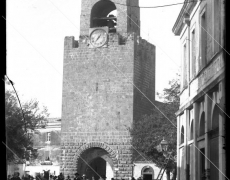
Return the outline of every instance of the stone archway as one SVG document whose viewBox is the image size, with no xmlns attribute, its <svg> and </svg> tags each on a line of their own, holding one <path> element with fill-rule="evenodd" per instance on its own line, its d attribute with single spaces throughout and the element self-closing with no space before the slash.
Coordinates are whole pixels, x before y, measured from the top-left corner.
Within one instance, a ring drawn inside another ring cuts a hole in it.
<svg viewBox="0 0 230 180">
<path fill-rule="evenodd" d="M 106 178 L 110 178 L 114 177 L 114 166 L 117 164 L 116 153 L 110 146 L 104 143 L 100 142 L 92 142 L 81 146 L 77 151 L 76 154 L 74 162 L 75 162 L 77 166 L 77 170 L 80 175 L 88 173 L 88 178 L 91 179 L 93 175 L 95 178 L 95 180 L 99 179 L 99 176 L 103 176 L 104 175 L 109 176 Z"/>
</svg>

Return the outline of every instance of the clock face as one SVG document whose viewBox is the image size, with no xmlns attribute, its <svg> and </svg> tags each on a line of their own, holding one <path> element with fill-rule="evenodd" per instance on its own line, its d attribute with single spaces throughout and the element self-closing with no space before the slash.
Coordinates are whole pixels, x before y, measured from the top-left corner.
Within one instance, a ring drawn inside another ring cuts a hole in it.
<svg viewBox="0 0 230 180">
<path fill-rule="evenodd" d="M 102 29 L 97 29 L 93 31 L 90 36 L 90 40 L 91 44 L 95 47 L 100 47 L 104 45 L 107 41 L 107 35 L 106 31 L 105 31 Z"/>
</svg>

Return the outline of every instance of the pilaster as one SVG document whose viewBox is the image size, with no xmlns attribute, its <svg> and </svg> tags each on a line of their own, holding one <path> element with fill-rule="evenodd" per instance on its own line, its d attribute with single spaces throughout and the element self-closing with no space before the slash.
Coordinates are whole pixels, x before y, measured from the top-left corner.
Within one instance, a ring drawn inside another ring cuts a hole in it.
<svg viewBox="0 0 230 180">
<path fill-rule="evenodd" d="M 177 180 L 180 180 L 180 153 L 179 149 L 180 141 L 180 128 L 177 128 Z M 180 127 L 180 116 L 177 116 L 177 127 Z"/>
<path fill-rule="evenodd" d="M 211 99 L 208 95 L 209 94 L 205 94 L 204 106 L 205 118 L 205 158 L 206 156 L 205 161 L 205 174 L 206 180 L 209 180 L 210 178 L 210 142 L 208 134 L 208 132 L 210 129 L 211 111 L 212 100 Z"/>
<path fill-rule="evenodd" d="M 193 110 L 194 114 L 194 125 L 193 123 L 194 129 L 194 143 L 193 147 L 194 155 L 193 159 L 194 157 L 193 171 L 192 171 L 194 179 L 192 180 L 196 180 L 198 179 L 198 175 L 200 175 L 196 172 L 200 172 L 198 170 L 198 165 L 199 161 L 198 154 L 199 154 L 198 147 L 197 139 L 199 131 L 198 132 L 199 128 L 199 106 L 197 102 L 196 101 L 193 105 L 194 111 Z"/>
<path fill-rule="evenodd" d="M 190 114 L 189 110 L 186 109 L 184 112 L 185 114 L 184 113 L 185 117 L 185 129 L 184 136 L 185 136 L 184 138 L 185 142 L 184 140 L 185 145 L 184 143 L 185 157 L 186 157 L 185 160 L 186 167 L 185 168 L 186 179 L 188 180 L 189 176 L 189 158 L 190 160 L 189 154 L 190 156 L 189 152 L 188 139 L 189 141 L 188 137 L 189 137 L 188 135 L 190 127 L 189 124 L 189 112 Z"/>
</svg>

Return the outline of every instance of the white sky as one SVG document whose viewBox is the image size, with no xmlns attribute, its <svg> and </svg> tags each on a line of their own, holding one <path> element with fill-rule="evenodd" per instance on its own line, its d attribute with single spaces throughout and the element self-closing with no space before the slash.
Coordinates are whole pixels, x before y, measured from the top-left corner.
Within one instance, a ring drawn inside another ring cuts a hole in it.
<svg viewBox="0 0 230 180">
<path fill-rule="evenodd" d="M 7 75 L 15 84 L 16 89 L 22 102 L 32 99 L 37 99 L 41 105 L 47 106 L 49 112 L 51 117 L 61 117 L 62 97 L 62 84 L 63 62 L 64 40 L 65 36 L 75 36 L 75 39 L 78 39 L 80 22 L 80 12 L 81 0 L 7 0 L 7 12 L 6 16 L 7 22 Z M 174 78 L 180 64 L 180 45 L 179 38 L 172 33 L 172 28 L 180 11 L 182 5 L 161 8 L 147 9 L 141 9 L 141 36 L 156 46 L 156 92 L 162 92 L 163 88 L 168 87 L 168 81 Z M 140 6 L 158 6 L 183 2 L 183 0 L 140 0 Z"/>
</svg>

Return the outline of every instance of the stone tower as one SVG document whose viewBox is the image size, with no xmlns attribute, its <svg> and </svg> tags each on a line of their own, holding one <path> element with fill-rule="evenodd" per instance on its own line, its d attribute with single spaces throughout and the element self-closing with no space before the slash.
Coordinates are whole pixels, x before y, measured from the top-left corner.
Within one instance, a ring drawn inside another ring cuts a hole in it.
<svg viewBox="0 0 230 180">
<path fill-rule="evenodd" d="M 109 179 L 113 177 L 127 179 L 132 176 L 132 160 L 133 150 L 130 144 L 131 137 L 129 133 L 128 128 L 132 126 L 133 122 L 138 119 L 144 114 L 149 114 L 153 108 L 151 104 L 147 99 L 155 101 L 155 46 L 140 38 L 140 8 L 134 7 L 139 5 L 138 0 L 82 0 L 80 27 L 80 36 L 78 42 L 72 37 L 65 37 L 64 50 L 64 61 L 63 80 L 61 142 L 62 149 L 61 162 L 61 171 L 65 176 L 69 175 L 73 177 L 74 173 L 85 174 L 89 180 L 94 176 L 95 180 L 104 175 Z"/>
</svg>

